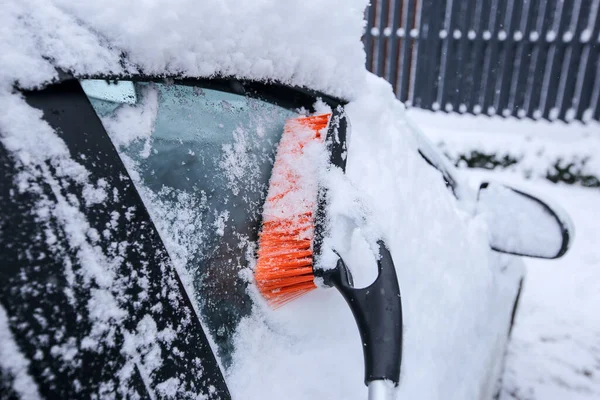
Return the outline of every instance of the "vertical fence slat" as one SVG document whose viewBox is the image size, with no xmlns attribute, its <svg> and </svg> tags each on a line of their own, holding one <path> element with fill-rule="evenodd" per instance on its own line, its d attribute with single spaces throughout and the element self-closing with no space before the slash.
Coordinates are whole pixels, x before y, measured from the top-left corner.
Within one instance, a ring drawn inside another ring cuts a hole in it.
<svg viewBox="0 0 600 400">
<path fill-rule="evenodd" d="M 458 9 L 459 15 L 455 29 L 452 33 L 452 37 L 457 46 L 456 69 L 456 73 L 454 93 L 455 94 L 453 108 L 460 113 L 464 113 L 468 110 L 466 101 L 469 85 L 464 81 L 468 79 L 470 70 L 472 66 L 469 50 L 469 42 L 468 33 L 471 23 L 472 15 L 477 7 L 473 5 L 470 1 L 460 1 Z"/>
<path fill-rule="evenodd" d="M 598 40 L 599 45 L 596 46 L 595 57 L 595 73 L 594 78 L 595 80 L 593 88 L 592 97 L 589 108 L 591 110 L 592 116 L 595 120 L 600 120 L 600 51 L 598 51 L 600 46 L 600 40 Z"/>
<path fill-rule="evenodd" d="M 495 29 L 497 14 L 498 0 L 490 0 L 489 8 L 487 10 L 488 17 L 486 23 L 482 28 L 481 36 L 483 41 L 482 51 L 481 75 L 480 90 L 477 102 L 483 113 L 489 113 L 488 109 L 489 103 L 487 99 L 491 96 L 490 94 L 491 82 L 493 78 L 492 71 L 492 54 L 494 45 L 493 38 Z"/>
<path fill-rule="evenodd" d="M 458 108 L 457 101 L 457 91 L 459 87 L 459 81 L 460 77 L 459 66 L 460 62 L 459 43 L 455 38 L 455 34 L 460 28 L 462 5 L 466 2 L 455 0 L 447 4 L 451 4 L 448 8 L 450 13 L 449 18 L 446 16 L 447 21 L 444 29 L 446 30 L 445 43 L 445 66 L 443 74 L 444 87 L 441 96 L 440 107 L 447 112 L 451 112 Z"/>
<path fill-rule="evenodd" d="M 391 83 L 394 89 L 396 96 L 400 99 L 400 94 L 398 84 L 399 47 L 398 29 L 400 28 L 400 23 L 402 10 L 403 0 L 395 0 L 393 8 L 390 13 L 393 13 L 391 25 L 390 43 L 388 75 L 386 79 Z"/>
<path fill-rule="evenodd" d="M 475 38 L 480 29 L 482 6 L 483 1 L 466 1 L 464 2 L 470 13 L 466 17 L 462 34 L 463 46 L 463 51 L 462 55 L 464 68 L 463 68 L 460 86 L 460 99 L 459 112 L 473 112 L 473 104 L 471 100 L 471 95 L 474 84 L 474 74 L 477 67 L 475 61 Z"/>
<path fill-rule="evenodd" d="M 446 89 L 448 84 L 447 80 L 448 76 L 447 72 L 448 66 L 448 58 L 449 44 L 448 33 L 450 29 L 452 21 L 452 13 L 453 5 L 456 0 L 446 0 L 444 11 L 443 22 L 441 30 L 439 32 L 439 36 L 441 40 L 440 57 L 441 60 L 439 68 L 438 85 L 437 93 L 435 102 L 432 106 L 434 110 L 439 109 L 444 107 L 444 101 L 447 96 Z"/>
<path fill-rule="evenodd" d="M 564 7 L 566 1 L 558 0 L 551 29 L 546 32 L 546 41 L 549 42 L 550 49 L 544 73 L 544 78 L 542 86 L 542 94 L 540 103 L 540 107 L 544 118 L 552 120 L 559 118 L 559 113 L 556 104 L 558 93 L 557 89 L 560 83 L 561 74 L 560 73 L 565 55 L 571 56 L 567 51 L 566 47 L 560 38 L 561 35 L 565 30 L 570 20 L 571 7 Z"/>
<path fill-rule="evenodd" d="M 502 52 L 499 61 L 499 65 L 498 78 L 496 82 L 494 106 L 500 115 L 507 117 L 511 115 L 512 111 L 509 107 L 509 102 L 511 83 L 515 62 L 518 41 L 515 41 L 515 32 L 520 29 L 520 22 L 523 2 L 516 0 L 508 0 L 505 12 L 504 23 L 496 38 L 501 42 L 500 44 Z"/>
<path fill-rule="evenodd" d="M 430 35 L 432 34 L 431 26 L 432 20 L 431 11 L 435 0 L 418 0 L 420 9 L 419 16 L 420 20 L 419 25 L 419 32 L 415 44 L 418 49 L 418 57 L 414 59 L 415 71 L 413 91 L 411 94 L 411 102 L 413 106 L 424 108 L 429 108 L 429 105 L 425 104 L 426 98 L 426 93 L 428 89 L 427 77 L 429 54 L 428 50 L 431 45 Z"/>
<path fill-rule="evenodd" d="M 561 38 L 564 44 L 567 48 L 567 53 L 570 53 L 570 57 L 565 56 L 563 63 L 558 91 L 557 107 L 559 111 L 560 118 L 568 122 L 575 118 L 578 105 L 578 99 L 574 97 L 577 83 L 577 74 L 585 72 L 585 67 L 581 65 L 587 61 L 582 59 L 585 53 L 583 45 L 579 39 L 583 31 L 587 25 L 585 16 L 590 14 L 589 0 L 575 0 L 570 22 L 567 30 L 562 34 Z"/>
<path fill-rule="evenodd" d="M 378 29 L 377 47 L 376 66 L 375 73 L 379 76 L 384 76 L 385 57 L 386 39 L 385 41 L 384 31 L 387 26 L 389 5 L 390 0 L 379 0 L 380 11 L 378 17 L 377 27 Z"/>
<path fill-rule="evenodd" d="M 484 37 L 485 32 L 489 32 L 488 29 L 491 13 L 492 0 L 481 0 L 481 11 L 479 19 L 474 24 L 477 28 L 472 35 L 474 43 L 472 49 L 473 69 L 473 83 L 470 95 L 472 107 L 472 112 L 477 115 L 483 111 L 483 95 L 485 87 L 484 83 L 487 79 L 484 68 L 487 51 L 487 43 Z"/>
<path fill-rule="evenodd" d="M 552 57 L 554 54 L 549 54 L 551 49 L 545 38 L 547 33 L 551 28 L 554 18 L 556 0 L 542 0 L 542 7 L 538 16 L 538 21 L 535 33 L 530 36 L 531 39 L 535 39 L 534 57 L 534 61 L 530 70 L 530 79 L 527 83 L 528 97 L 528 116 L 537 119 L 541 118 L 543 113 L 542 96 L 544 92 L 544 75 L 548 58 Z"/>
<path fill-rule="evenodd" d="M 371 32 L 374 26 L 375 14 L 375 0 L 367 6 L 366 11 L 366 29 L 363 36 L 363 41 L 365 49 L 366 55 L 366 66 L 368 70 L 373 71 L 373 53 L 374 41 Z"/>
<path fill-rule="evenodd" d="M 536 18 L 535 8 L 539 3 L 534 0 L 525 0 L 523 4 L 523 9 L 518 30 L 513 33 L 513 38 L 516 42 L 517 47 L 513 70 L 513 75 L 511 78 L 508 108 L 512 110 L 512 114 L 518 118 L 522 118 L 526 116 L 527 110 L 525 107 L 527 76 L 531 62 L 533 46 L 529 40 L 530 34 L 535 28 L 535 16 Z"/>
<path fill-rule="evenodd" d="M 596 42 L 593 48 L 594 54 L 595 64 L 594 84 L 592 93 L 592 97 L 590 101 L 589 107 L 588 107 L 593 118 L 600 121 L 600 32 L 598 32 L 594 35 L 596 39 Z M 600 24 L 598 21 L 597 24 Z"/>
<path fill-rule="evenodd" d="M 419 37 L 421 30 L 422 14 L 423 0 L 415 0 L 414 28 L 410 31 L 412 52 L 410 66 L 410 75 L 408 93 L 408 101 L 412 104 L 415 94 L 415 88 L 418 70 L 416 70 L 418 58 L 420 53 L 419 44 L 420 44 Z"/>
<path fill-rule="evenodd" d="M 417 62 L 417 76 L 415 100 L 420 108 L 431 109 L 437 92 L 437 58 L 439 43 L 439 33 L 441 21 L 441 13 L 438 8 L 440 2 L 436 0 L 424 0 L 422 11 L 422 15 L 423 23 L 419 37 L 420 56 Z"/>
<path fill-rule="evenodd" d="M 410 70 L 410 53 L 411 55 L 410 31 L 412 28 L 412 20 L 411 16 L 413 12 L 414 0 L 404 0 L 404 6 L 403 6 L 401 18 L 403 30 L 403 36 L 400 40 L 402 41 L 400 56 L 398 81 L 399 93 L 399 99 L 405 103 L 408 98 L 408 86 Z"/>
<path fill-rule="evenodd" d="M 529 64 L 527 69 L 524 73 L 524 76 L 521 81 L 521 90 L 524 94 L 522 108 L 525 112 L 525 116 L 533 119 L 534 109 L 534 92 L 533 88 L 536 80 L 536 72 L 541 62 L 542 54 L 542 50 L 539 45 L 539 38 L 543 29 L 547 10 L 548 0 L 539 0 L 539 4 L 535 9 L 531 11 L 532 16 L 531 29 L 526 32 L 525 39 L 527 42 L 527 48 L 529 52 Z"/>
<path fill-rule="evenodd" d="M 570 62 L 574 61 L 574 51 L 573 47 L 567 44 L 563 38 L 565 34 L 570 31 L 572 24 L 573 14 L 580 12 L 576 5 L 581 0 L 570 0 L 565 8 L 565 1 L 560 3 L 562 6 L 562 13 L 559 20 L 558 29 L 556 33 L 555 45 L 557 49 L 552 71 L 551 80 L 548 90 L 550 100 L 547 107 L 549 109 L 547 117 L 551 120 L 560 119 L 565 121 L 565 115 L 561 113 L 561 107 L 562 105 L 568 77 L 568 70 Z"/>
<path fill-rule="evenodd" d="M 491 13 L 490 24 L 488 28 L 490 33 L 490 38 L 488 41 L 488 45 L 485 68 L 487 78 L 485 82 L 484 99 L 482 105 L 485 113 L 489 115 L 495 115 L 498 111 L 495 106 L 496 90 L 496 83 L 499 77 L 498 75 L 500 67 L 499 62 L 499 58 L 502 54 L 504 49 L 502 41 L 498 40 L 499 33 L 501 32 L 504 24 L 504 17 L 506 10 L 506 6 L 507 0 L 493 0 L 492 4 Z"/>
<path fill-rule="evenodd" d="M 584 65 L 584 70 L 582 74 L 578 76 L 577 90 L 579 102 L 578 112 L 576 118 L 580 120 L 587 121 L 593 117 L 592 98 L 595 92 L 597 95 L 600 90 L 600 86 L 596 87 L 594 93 L 594 88 L 596 84 L 594 80 L 598 81 L 598 73 L 595 67 L 600 49 L 600 42 L 595 44 L 594 38 L 600 35 L 600 0 L 591 0 L 591 9 L 587 23 L 587 27 L 579 38 L 584 44 L 584 51 L 587 56 Z"/>
</svg>

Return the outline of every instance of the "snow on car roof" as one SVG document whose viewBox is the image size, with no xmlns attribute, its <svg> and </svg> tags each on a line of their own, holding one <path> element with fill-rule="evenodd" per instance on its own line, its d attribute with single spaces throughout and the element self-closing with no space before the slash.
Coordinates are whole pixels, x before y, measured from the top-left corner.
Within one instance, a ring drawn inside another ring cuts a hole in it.
<svg viewBox="0 0 600 400">
<path fill-rule="evenodd" d="M 365 54 L 360 39 L 364 24 L 363 15 L 367 0 L 314 0 L 290 2 L 268 0 L 248 1 L 194 1 L 190 0 L 168 1 L 124 2 L 117 0 L 77 2 L 67 0 L 29 1 L 10 0 L 3 3 L 0 19 L 0 72 L 0 86 L 7 88 L 18 82 L 20 87 L 28 88 L 38 86 L 56 77 L 55 67 L 81 74 L 133 73 L 177 75 L 203 77 L 222 75 L 259 80 L 277 80 L 284 83 L 307 87 L 341 97 L 351 99 L 365 79 Z"/>
</svg>

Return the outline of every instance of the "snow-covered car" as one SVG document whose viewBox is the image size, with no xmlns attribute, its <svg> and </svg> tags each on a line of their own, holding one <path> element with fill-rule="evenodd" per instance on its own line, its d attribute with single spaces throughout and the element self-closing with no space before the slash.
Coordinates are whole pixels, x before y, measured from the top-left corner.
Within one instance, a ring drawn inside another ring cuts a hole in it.
<svg viewBox="0 0 600 400">
<path fill-rule="evenodd" d="M 331 199 L 328 206 L 333 226 L 326 241 L 346 260 L 357 287 L 366 287 L 377 278 L 375 243 L 382 239 L 391 253 L 402 294 L 402 371 L 398 384 L 384 390 L 398 398 L 491 399 L 497 392 L 504 355 L 524 273 L 520 258 L 505 253 L 551 258 L 565 254 L 571 232 L 566 215 L 529 194 L 489 182 L 474 191 L 408 119 L 388 83 L 366 72 L 361 41 L 363 1 L 255 2 L 251 5 L 221 2 L 129 5 L 60 1 L 38 4 L 9 1 L 0 19 L 3 56 L 0 70 L 0 398 L 97 398 L 250 399 L 365 398 L 362 344 L 352 314 L 339 293 L 322 288 L 273 311 L 258 295 L 252 277 L 262 211 L 276 150 L 286 119 L 328 111 L 334 118 L 328 128 L 337 139 L 337 155 L 346 169 L 328 168 L 320 178 Z M 327 10 L 336 10 L 336 19 L 330 19 Z"/>
</svg>

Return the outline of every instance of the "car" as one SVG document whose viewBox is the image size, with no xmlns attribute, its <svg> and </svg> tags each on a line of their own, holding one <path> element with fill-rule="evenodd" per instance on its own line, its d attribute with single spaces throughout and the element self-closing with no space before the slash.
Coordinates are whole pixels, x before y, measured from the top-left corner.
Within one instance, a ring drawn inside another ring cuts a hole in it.
<svg viewBox="0 0 600 400">
<path fill-rule="evenodd" d="M 326 242 L 346 260 L 357 288 L 368 288 L 377 277 L 377 242 L 390 251 L 402 296 L 402 372 L 391 396 L 424 398 L 491 399 L 496 393 L 525 270 L 518 255 L 551 258 L 564 255 L 573 230 L 565 213 L 521 189 L 510 188 L 491 182 L 473 190 L 406 116 L 388 83 L 366 72 L 360 58 L 344 58 L 352 65 L 336 64 L 339 73 L 331 73 L 331 60 L 324 58 L 333 43 L 342 56 L 348 39 L 354 55 L 361 52 L 359 37 L 347 38 L 362 23 L 352 5 L 336 24 L 330 44 L 313 42 L 310 49 L 283 33 L 288 49 L 251 35 L 212 52 L 197 51 L 197 41 L 180 39 L 199 14 L 191 4 L 167 10 L 164 28 L 178 39 L 178 52 L 168 53 L 170 41 L 153 43 L 144 38 L 162 12 L 141 6 L 137 29 L 111 18 L 114 7 L 60 3 L 33 10 L 14 2 L 8 20 L 22 43 L 9 46 L 12 61 L 4 61 L 0 126 L 0 245 L 0 398 L 243 398 L 365 398 L 362 345 L 352 315 L 339 293 L 321 288 L 275 311 L 259 297 L 252 276 L 264 204 L 276 150 L 287 119 L 322 112 L 333 114 L 328 133 L 335 145 L 329 150 L 343 168 L 322 167 L 322 184 L 330 195 L 331 228 Z M 214 4 L 204 21 L 214 29 L 209 18 L 227 22 L 226 29 L 242 25 L 261 32 L 260 20 L 248 18 L 248 9 L 226 11 Z M 285 31 L 290 20 L 268 1 L 250 12 L 266 11 L 266 25 Z M 320 17 L 310 5 L 294 16 L 308 38 Z M 199 26 L 214 50 L 222 38 Z M 45 37 L 27 21 L 39 21 L 54 34 Z M 363 86 L 353 92 L 346 80 L 354 75 Z M 157 47 L 147 52 L 126 51 L 144 43 Z M 168 62 L 156 61 L 159 49 L 170 54 Z M 238 61 L 219 61 L 234 54 Z M 302 60 L 291 68 L 289 59 Z"/>
</svg>

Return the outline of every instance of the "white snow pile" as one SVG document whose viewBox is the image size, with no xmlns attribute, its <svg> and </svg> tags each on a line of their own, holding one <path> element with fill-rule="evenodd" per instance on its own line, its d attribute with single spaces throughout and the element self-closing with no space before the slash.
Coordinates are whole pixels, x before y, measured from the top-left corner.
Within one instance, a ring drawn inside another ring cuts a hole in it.
<svg viewBox="0 0 600 400">
<path fill-rule="evenodd" d="M 65 0 L 3 1 L 0 17 L 0 87 L 8 88 L 16 82 L 22 87 L 35 87 L 56 77 L 55 67 L 81 74 L 112 74 L 142 71 L 146 74 L 197 76 L 229 75 L 260 80 L 274 80 L 324 91 L 332 95 L 351 98 L 364 82 L 364 53 L 361 41 L 365 0 L 334 0 L 278 1 L 272 0 L 220 1 L 167 0 L 126 2 L 115 0 L 80 2 Z"/>
<path fill-rule="evenodd" d="M 585 125 L 578 122 L 567 124 L 560 122 L 503 119 L 499 117 L 492 117 L 438 114 L 422 110 L 411 109 L 410 114 L 430 139 L 454 162 L 460 167 L 465 167 L 473 152 L 477 152 L 494 158 L 498 163 L 511 160 L 506 167 L 495 165 L 494 161 L 480 162 L 476 167 L 489 169 L 500 168 L 518 172 L 527 178 L 544 178 L 558 174 L 555 165 L 567 172 L 561 176 L 566 180 L 573 180 L 586 186 L 585 179 L 600 183 L 600 123 L 593 121 Z"/>
</svg>

